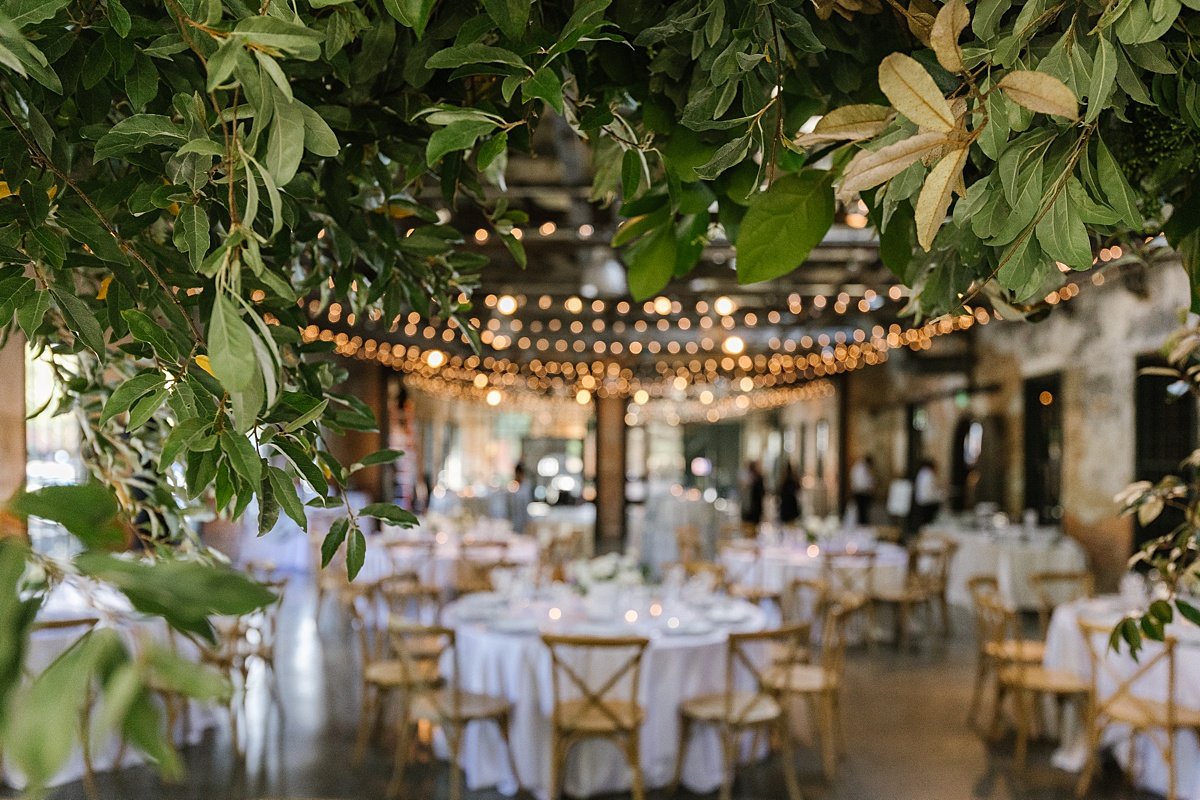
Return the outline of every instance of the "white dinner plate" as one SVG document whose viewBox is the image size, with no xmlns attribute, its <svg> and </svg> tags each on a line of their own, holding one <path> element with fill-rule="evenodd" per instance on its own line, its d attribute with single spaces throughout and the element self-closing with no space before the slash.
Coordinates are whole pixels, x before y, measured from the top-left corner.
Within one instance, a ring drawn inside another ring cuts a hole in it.
<svg viewBox="0 0 1200 800">
<path fill-rule="evenodd" d="M 748 613 L 744 607 L 739 605 L 726 605 L 712 608 L 706 612 L 707 619 L 715 623 L 722 624 L 728 624 L 741 622 L 747 619 Z"/>
</svg>

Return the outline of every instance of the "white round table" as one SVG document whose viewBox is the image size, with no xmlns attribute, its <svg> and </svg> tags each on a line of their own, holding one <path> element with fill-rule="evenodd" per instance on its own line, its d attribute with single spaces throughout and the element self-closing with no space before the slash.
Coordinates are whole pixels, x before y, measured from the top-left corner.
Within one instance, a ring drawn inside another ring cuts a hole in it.
<svg viewBox="0 0 1200 800">
<path fill-rule="evenodd" d="M 557 590 L 543 599 L 508 605 L 500 596 L 469 596 L 446 607 L 442 622 L 456 630 L 462 688 L 507 697 L 514 705 L 510 726 L 514 757 L 523 787 L 545 798 L 549 782 L 553 696 L 550 653 L 540 640 L 540 631 L 602 636 L 641 635 L 651 639 L 642 661 L 639 701 L 647 711 L 641 732 L 641 763 L 647 788 L 666 786 L 674 773 L 678 739 L 678 706 L 683 700 L 699 694 L 724 692 L 727 632 L 761 630 L 767 626 L 767 614 L 746 602 L 722 599 L 708 611 L 665 600 L 659 604 L 651 592 L 637 588 L 626 591 L 617 606 L 614 621 L 589 622 L 584 602 L 560 586 Z M 619 751 L 606 741 L 588 740 L 572 747 L 564 777 L 564 793 L 578 798 L 630 790 L 629 768 Z M 491 725 L 472 725 L 464 738 L 461 763 L 470 790 L 494 786 L 508 796 L 517 792 L 498 731 Z M 691 739 L 681 782 L 690 790 L 700 793 L 714 792 L 721 780 L 720 742 L 715 731 L 699 728 Z M 601 664 L 579 663 L 571 666 L 602 681 L 608 674 Z M 621 617 L 633 610 L 638 619 L 630 624 Z M 709 616 L 728 621 L 711 622 Z"/>
<path fill-rule="evenodd" d="M 969 606 L 972 602 L 967 584 L 972 577 L 983 575 L 995 577 L 998 581 L 1002 598 L 1010 608 L 1030 610 L 1040 607 L 1040 601 L 1029 583 L 1029 576 L 1044 571 L 1077 571 L 1087 569 L 1086 553 L 1077 541 L 1052 528 L 1039 528 L 1027 534 L 1022 527 L 1015 526 L 997 531 L 981 531 L 946 525 L 926 527 L 926 535 L 942 537 L 959 545 L 949 567 L 947 594 L 948 600 L 955 605 Z"/>
<path fill-rule="evenodd" d="M 1115 626 L 1130 608 L 1119 596 L 1103 596 L 1064 603 L 1055 609 L 1048 631 L 1044 664 L 1048 667 L 1065 670 L 1090 680 L 1091 666 L 1087 643 L 1079 626 L 1080 618 Z M 1176 701 L 1191 708 L 1200 707 L 1200 628 L 1187 622 L 1168 625 L 1167 631 L 1179 639 L 1175 654 L 1177 670 Z M 1200 743 L 1195 732 L 1185 731 L 1176 738 L 1176 762 L 1179 796 L 1188 800 L 1200 800 Z M 1168 779 L 1167 767 L 1154 743 L 1140 736 L 1136 744 L 1136 782 L 1139 787 L 1162 794 L 1166 792 Z M 1070 771 L 1081 771 L 1087 756 L 1086 732 L 1078 719 L 1068 719 L 1061 737 L 1061 744 L 1051 760 L 1055 766 Z M 1138 671 L 1139 665 L 1126 650 L 1116 653 L 1106 649 L 1107 664 L 1100 672 L 1097 689 L 1102 698 L 1111 694 L 1118 680 L 1126 680 Z M 1165 669 L 1157 668 L 1135 682 L 1134 690 L 1137 695 L 1160 700 L 1165 699 L 1167 684 Z M 1124 768 L 1128 769 L 1128 736 L 1111 727 L 1105 745 L 1120 744 L 1111 750 Z M 1160 645 L 1146 641 L 1140 659 L 1144 663 Z"/>
<path fill-rule="evenodd" d="M 824 562 L 820 544 L 793 544 L 768 545 L 761 548 L 758 556 L 751 550 L 728 546 L 721 551 L 721 562 L 726 568 L 727 577 L 733 582 L 777 592 L 784 591 L 793 578 L 821 578 Z M 881 542 L 870 545 L 876 555 L 869 582 L 867 572 L 868 558 L 849 555 L 838 556 L 837 569 L 846 573 L 844 577 L 845 587 L 865 592 L 868 587 L 881 591 L 901 591 L 905 584 L 908 558 L 905 548 L 889 542 Z"/>
</svg>

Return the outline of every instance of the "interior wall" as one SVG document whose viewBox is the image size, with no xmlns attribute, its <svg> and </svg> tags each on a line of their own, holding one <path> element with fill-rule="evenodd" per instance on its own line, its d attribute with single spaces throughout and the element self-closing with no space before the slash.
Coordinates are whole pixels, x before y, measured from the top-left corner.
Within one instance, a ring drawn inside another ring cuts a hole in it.
<svg viewBox="0 0 1200 800">
<path fill-rule="evenodd" d="M 883 367 L 855 372 L 846 383 L 850 394 L 849 443 L 850 458 L 861 452 L 873 453 L 886 479 L 897 473 L 907 424 L 904 404 L 920 400 L 928 413 L 924 451 L 938 462 L 943 481 L 947 479 L 955 430 L 960 418 L 996 415 L 1004 421 L 1005 507 L 1009 514 L 1018 518 L 1024 509 L 1024 420 L 1023 383 L 1027 378 L 1054 373 L 1062 375 L 1063 441 L 1062 501 L 1064 530 L 1083 544 L 1103 588 L 1114 588 L 1126 565 L 1132 546 L 1131 520 L 1118 516 L 1113 496 L 1133 480 L 1135 433 L 1134 389 L 1137 357 L 1158 350 L 1177 325 L 1190 296 L 1184 270 L 1168 263 L 1124 279 L 1113 272 L 1099 288 L 1086 279 L 1080 281 L 1081 294 L 1040 322 L 997 322 L 972 328 L 975 347 L 973 383 L 977 386 L 997 385 L 997 391 L 970 395 L 965 403 L 955 401 L 954 392 L 967 386 L 965 374 L 918 376 L 905 371 L 902 357 L 893 358 Z M 935 339 L 932 354 L 950 343 Z"/>
</svg>

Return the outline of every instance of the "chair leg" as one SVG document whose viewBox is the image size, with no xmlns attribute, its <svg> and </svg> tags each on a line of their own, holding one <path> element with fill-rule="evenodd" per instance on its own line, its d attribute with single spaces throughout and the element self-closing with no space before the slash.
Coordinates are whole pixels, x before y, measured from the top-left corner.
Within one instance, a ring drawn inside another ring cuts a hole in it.
<svg viewBox="0 0 1200 800">
<path fill-rule="evenodd" d="M 901 602 L 896 604 L 897 649 L 901 652 L 906 652 L 908 649 L 910 630 L 910 604 L 906 602 Z"/>
<path fill-rule="evenodd" d="M 1086 720 L 1087 730 L 1088 750 L 1087 757 L 1076 787 L 1075 795 L 1078 799 L 1085 797 L 1089 788 L 1098 764 L 1098 753 L 1100 741 L 1100 729 L 1089 707 Z"/>
<path fill-rule="evenodd" d="M 848 753 L 848 746 L 841 706 L 840 689 L 833 691 L 832 695 L 833 701 L 833 721 L 836 728 L 836 732 L 838 744 L 838 753 L 843 754 Z"/>
<path fill-rule="evenodd" d="M 1024 689 L 1014 690 L 1013 699 L 1017 727 L 1014 760 L 1015 767 L 1019 771 L 1023 771 L 1026 759 L 1028 741 L 1032 725 L 1031 717 L 1032 705 L 1037 702 L 1034 694 Z"/>
<path fill-rule="evenodd" d="M 673 778 L 668 792 L 672 797 L 677 794 L 681 781 L 683 768 L 691 733 L 691 719 L 685 715 L 680 715 L 680 725 L 676 763 Z"/>
<path fill-rule="evenodd" d="M 394 760 L 393 775 L 386 792 L 387 798 L 394 798 L 399 796 L 403 787 L 403 777 L 408 758 L 408 754 L 411 740 L 410 733 L 413 721 L 409 718 L 409 705 L 406 697 L 403 701 L 398 718 L 399 722 Z M 454 783 L 453 776 L 457 768 L 457 755 L 452 751 L 451 758 L 452 792 Z"/>
<path fill-rule="evenodd" d="M 462 773 L 460 766 L 461 738 L 463 734 L 463 728 L 451 725 L 444 727 L 449 748 L 450 784 L 449 800 L 461 800 L 462 792 Z"/>
<path fill-rule="evenodd" d="M 827 781 L 832 781 L 836 775 L 837 747 L 835 736 L 834 703 L 832 692 L 827 691 L 822 694 L 820 699 L 821 713 L 821 744 L 823 771 Z"/>
<path fill-rule="evenodd" d="M 1007 687 L 997 678 L 996 688 L 994 696 L 992 715 L 988 736 L 993 740 L 998 739 L 1001 731 L 1002 723 L 1003 704 L 1007 691 Z"/>
<path fill-rule="evenodd" d="M 973 726 L 977 723 L 979 714 L 982 704 L 983 696 L 986 686 L 986 682 L 989 671 L 989 659 L 980 652 L 977 662 L 976 678 L 968 714 L 968 724 Z"/>
<path fill-rule="evenodd" d="M 786 713 L 781 715 L 777 722 L 781 751 L 780 757 L 784 775 L 785 784 L 789 800 L 802 800 L 796 771 L 794 747 L 790 721 Z"/>
<path fill-rule="evenodd" d="M 946 594 L 943 590 L 938 596 L 937 600 L 940 607 L 940 613 L 944 638 L 949 638 L 952 633 L 952 627 L 949 604 Z"/>
<path fill-rule="evenodd" d="M 736 767 L 736 754 L 737 740 L 735 732 L 726 726 L 721 731 L 724 766 L 722 777 L 722 783 L 720 789 L 719 800 L 732 800 L 732 788 L 734 780 L 734 774 Z"/>
<path fill-rule="evenodd" d="M 517 766 L 511 742 L 509 727 L 509 716 L 506 714 L 496 719 L 505 748 L 510 768 L 519 794 L 523 788 Z"/>
<path fill-rule="evenodd" d="M 352 760 L 353 765 L 358 766 L 363 761 L 374 715 L 374 706 L 379 700 L 375 689 L 372 685 L 363 683 L 362 692 L 362 698 L 360 710 L 360 717 Z"/>
<path fill-rule="evenodd" d="M 561 773 L 566 754 L 560 731 L 554 730 L 552 734 L 553 738 L 551 752 L 551 757 L 549 783 L 547 795 L 549 800 L 559 800 Z"/>
<path fill-rule="evenodd" d="M 640 739 L 636 727 L 627 738 L 627 757 L 630 764 L 632 776 L 632 800 L 645 800 L 645 791 L 642 767 L 640 761 Z"/>
</svg>

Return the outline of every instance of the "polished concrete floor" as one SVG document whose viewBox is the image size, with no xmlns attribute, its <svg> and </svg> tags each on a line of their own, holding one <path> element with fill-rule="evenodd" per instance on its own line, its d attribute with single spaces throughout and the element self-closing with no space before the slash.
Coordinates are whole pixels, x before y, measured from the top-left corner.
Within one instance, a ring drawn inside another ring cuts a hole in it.
<svg viewBox="0 0 1200 800">
<path fill-rule="evenodd" d="M 823 780 L 816 751 L 802 746 L 797 760 L 805 800 L 1066 800 L 1073 797 L 1074 777 L 1049 765 L 1053 742 L 1035 743 L 1023 775 L 1011 769 L 1012 736 L 987 744 L 965 724 L 973 676 L 973 648 L 964 618 L 953 639 L 904 654 L 882 645 L 872 653 L 852 649 L 847 665 L 846 724 L 851 749 L 833 783 Z M 350 633 L 330 603 L 317 621 L 313 595 L 298 578 L 288 593 L 283 615 L 278 666 L 281 704 L 271 703 L 260 676 L 252 677 L 249 707 L 251 736 L 244 765 L 235 764 L 224 728 L 209 733 L 204 743 L 185 750 L 189 777 L 181 784 L 165 785 L 143 766 L 99 776 L 99 796 L 114 800 L 240 800 L 254 798 L 383 798 L 391 763 L 383 748 L 377 748 L 360 768 L 350 764 L 357 713 L 357 676 Z M 737 798 L 764 800 L 786 797 L 774 759 L 740 770 L 734 793 Z M 410 768 L 403 797 L 412 800 L 448 797 L 448 769 L 444 763 L 430 761 Z M 1131 790 L 1115 766 L 1107 765 L 1087 796 L 1101 800 L 1132 800 L 1152 796 Z M 51 791 L 52 800 L 82 800 L 87 794 L 75 783 Z M 465 800 L 500 800 L 495 792 L 466 793 Z M 666 792 L 653 792 L 650 798 L 666 798 Z"/>
</svg>

